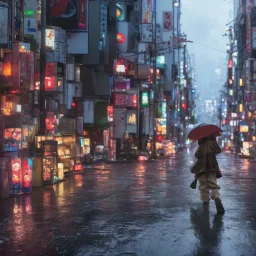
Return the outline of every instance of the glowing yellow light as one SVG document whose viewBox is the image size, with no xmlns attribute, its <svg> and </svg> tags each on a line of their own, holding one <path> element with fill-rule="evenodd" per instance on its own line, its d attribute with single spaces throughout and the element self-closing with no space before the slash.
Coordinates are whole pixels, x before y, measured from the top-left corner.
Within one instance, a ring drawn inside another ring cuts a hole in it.
<svg viewBox="0 0 256 256">
<path fill-rule="evenodd" d="M 136 116 L 137 115 L 133 114 L 129 116 L 128 121 L 129 124 L 136 124 Z"/>
<path fill-rule="evenodd" d="M 239 81 L 240 86 L 243 86 L 243 79 L 241 77 Z"/>
<path fill-rule="evenodd" d="M 239 111 L 240 113 L 243 112 L 243 104 L 239 104 Z"/>
<path fill-rule="evenodd" d="M 233 97 L 233 89 L 230 89 L 229 93 L 231 97 L 232 95 Z"/>
<path fill-rule="evenodd" d="M 116 16 L 118 19 L 121 15 L 121 10 L 117 8 L 116 11 Z"/>
</svg>

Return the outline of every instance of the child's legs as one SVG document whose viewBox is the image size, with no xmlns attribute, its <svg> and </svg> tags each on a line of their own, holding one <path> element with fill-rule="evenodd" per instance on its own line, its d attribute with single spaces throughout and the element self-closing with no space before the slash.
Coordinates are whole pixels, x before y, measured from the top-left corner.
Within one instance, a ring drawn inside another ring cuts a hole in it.
<svg viewBox="0 0 256 256">
<path fill-rule="evenodd" d="M 204 202 L 208 202 L 210 201 L 209 194 L 209 188 L 207 184 L 207 175 L 209 174 L 203 174 L 198 177 L 199 185 L 200 196 L 202 201 Z"/>
</svg>

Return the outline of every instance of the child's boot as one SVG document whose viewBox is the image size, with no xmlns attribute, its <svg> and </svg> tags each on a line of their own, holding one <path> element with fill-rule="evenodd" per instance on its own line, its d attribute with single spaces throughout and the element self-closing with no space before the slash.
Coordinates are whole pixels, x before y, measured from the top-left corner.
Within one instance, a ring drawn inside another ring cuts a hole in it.
<svg viewBox="0 0 256 256">
<path fill-rule="evenodd" d="M 215 198 L 215 202 L 216 208 L 218 214 L 224 214 L 225 210 L 221 201 L 220 198 Z"/>
</svg>

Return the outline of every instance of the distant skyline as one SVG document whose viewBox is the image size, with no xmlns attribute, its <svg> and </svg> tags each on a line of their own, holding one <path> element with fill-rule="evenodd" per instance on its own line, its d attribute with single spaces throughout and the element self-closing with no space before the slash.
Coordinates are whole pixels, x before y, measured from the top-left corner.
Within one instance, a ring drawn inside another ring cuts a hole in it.
<svg viewBox="0 0 256 256">
<path fill-rule="evenodd" d="M 210 0 L 181 0 L 182 6 L 181 25 L 182 23 L 181 31 L 187 34 L 187 39 L 192 41 L 195 43 L 188 43 L 188 52 L 195 55 L 196 70 L 198 91 L 202 99 L 211 99 L 211 96 L 219 98 L 219 91 L 225 82 L 226 74 L 226 66 L 227 58 L 226 47 L 228 40 L 224 35 L 226 31 L 226 24 L 233 19 L 233 1 L 217 0 L 212 1 Z M 217 77 L 216 72 L 219 73 L 221 69 L 222 74 Z"/>
</svg>

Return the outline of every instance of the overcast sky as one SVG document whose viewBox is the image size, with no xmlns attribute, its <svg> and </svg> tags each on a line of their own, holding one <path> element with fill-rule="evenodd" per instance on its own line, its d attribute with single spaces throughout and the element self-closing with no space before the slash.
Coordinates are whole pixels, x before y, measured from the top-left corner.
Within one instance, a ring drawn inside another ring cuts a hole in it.
<svg viewBox="0 0 256 256">
<path fill-rule="evenodd" d="M 187 33 L 187 39 L 195 42 L 192 44 L 188 44 L 188 48 L 189 52 L 195 54 L 198 89 L 203 98 L 211 98 L 209 91 L 211 90 L 215 90 L 214 94 L 218 97 L 218 92 L 225 81 L 226 56 L 227 57 L 226 51 L 227 37 L 222 36 L 226 31 L 226 24 L 233 19 L 233 0 L 181 0 L 182 4 L 182 14 L 181 18 L 182 26 L 182 32 Z M 215 71 L 220 68 L 222 69 L 222 77 L 219 81 L 217 79 Z M 203 46 L 202 45 L 208 46 L 209 48 Z M 217 50 L 210 49 L 213 48 Z"/>
</svg>

